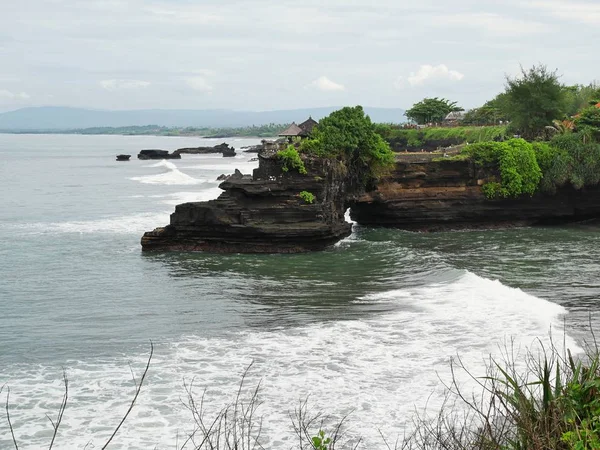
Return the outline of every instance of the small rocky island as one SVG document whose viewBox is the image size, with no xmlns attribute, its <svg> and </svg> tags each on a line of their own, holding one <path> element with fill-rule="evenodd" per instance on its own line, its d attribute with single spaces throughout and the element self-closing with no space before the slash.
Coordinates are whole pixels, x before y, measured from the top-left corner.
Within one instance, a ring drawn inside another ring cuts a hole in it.
<svg viewBox="0 0 600 450">
<path fill-rule="evenodd" d="M 451 153 L 393 153 L 360 108 L 344 108 L 321 121 L 308 139 L 301 137 L 302 127 L 294 124 L 284 134 L 284 139 L 273 143 L 265 141 L 258 155 L 259 167 L 249 176 L 236 171 L 219 185 L 224 191 L 216 200 L 178 204 L 168 225 L 145 233 L 141 241 L 143 251 L 158 250 L 257 253 L 290 253 L 321 250 L 351 234 L 351 225 L 344 220 L 345 211 L 349 208 L 352 218 L 361 225 L 390 227 L 419 231 L 434 231 L 467 228 L 488 228 L 561 223 L 600 218 L 600 188 L 595 176 L 578 182 L 575 176 L 585 162 L 572 161 L 573 182 L 565 182 L 565 174 L 554 175 L 555 154 L 565 156 L 561 149 L 547 150 L 545 160 L 534 145 L 520 138 L 455 148 Z"/>
<path fill-rule="evenodd" d="M 181 159 L 181 154 L 222 154 L 223 157 L 232 157 L 236 156 L 235 148 L 231 147 L 226 143 L 223 143 L 212 147 L 204 147 L 182 148 L 171 153 L 167 150 L 153 149 L 149 149 L 141 150 L 138 155 L 138 159 L 143 160 L 170 159 Z"/>
<path fill-rule="evenodd" d="M 259 154 L 259 166 L 252 175 L 242 175 L 238 170 L 219 185 L 224 191 L 216 200 L 177 205 L 169 225 L 144 234 L 142 241 L 142 250 L 155 250 L 204 251 L 234 253 L 292 253 L 323 249 L 351 234 L 351 225 L 344 220 L 348 188 L 347 173 L 341 162 L 317 158 L 306 161 L 306 168 L 310 176 L 293 171 L 285 171 L 277 155 L 277 147 L 269 147 L 267 143 L 267 148 Z M 302 193 L 311 193 L 312 198 Z"/>
</svg>

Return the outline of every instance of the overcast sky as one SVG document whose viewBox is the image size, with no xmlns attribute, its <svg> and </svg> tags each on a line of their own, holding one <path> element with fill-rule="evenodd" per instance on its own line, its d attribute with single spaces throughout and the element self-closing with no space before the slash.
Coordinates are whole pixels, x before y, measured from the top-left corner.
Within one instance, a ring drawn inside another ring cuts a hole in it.
<svg viewBox="0 0 600 450">
<path fill-rule="evenodd" d="M 262 110 L 357 104 L 373 106 L 406 108 L 426 96 L 445 96 L 468 108 L 490 99 L 503 88 L 505 75 L 518 74 L 519 64 L 527 67 L 540 62 L 560 71 L 564 83 L 585 83 L 600 79 L 600 1 L 571 0 L 369 0 L 169 0 L 1 0 L 0 5 L 0 112 L 27 106 L 56 105 L 112 109 L 166 108 Z"/>
</svg>

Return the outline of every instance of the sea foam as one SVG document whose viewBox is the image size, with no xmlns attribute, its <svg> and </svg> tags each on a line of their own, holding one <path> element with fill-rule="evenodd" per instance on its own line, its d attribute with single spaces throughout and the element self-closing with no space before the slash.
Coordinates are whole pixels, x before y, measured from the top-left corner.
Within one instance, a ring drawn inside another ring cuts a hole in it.
<svg viewBox="0 0 600 450">
<path fill-rule="evenodd" d="M 234 397 L 243 370 L 253 362 L 245 383 L 250 389 L 262 382 L 260 415 L 264 417 L 263 433 L 265 448 L 290 448 L 295 440 L 289 416 L 301 400 L 308 398 L 312 409 L 338 418 L 351 412 L 347 422 L 350 433 L 361 433 L 364 448 L 384 447 L 378 430 L 390 441 L 410 427 L 413 414 L 427 406 L 434 413 L 443 401 L 443 383 L 450 380 L 449 360 L 458 354 L 474 376 L 486 376 L 484 361 L 489 354 L 498 355 L 507 341 L 523 351 L 533 345 L 550 345 L 549 331 L 553 328 L 554 342 L 562 343 L 560 316 L 567 312 L 562 307 L 500 283 L 464 272 L 452 281 L 422 287 L 387 291 L 362 297 L 355 301 L 389 304 L 387 312 L 360 320 L 329 321 L 298 327 L 268 331 L 251 330 L 214 337 L 189 336 L 170 343 L 158 344 L 146 384 L 136 406 L 126 422 L 126 431 L 116 437 L 119 448 L 134 449 L 172 446 L 193 429 L 193 418 L 180 401 L 186 396 L 182 380 L 193 380 L 198 398 L 206 387 L 205 407 L 210 418 Z M 70 397 L 60 438 L 74 447 L 83 447 L 91 440 L 96 447 L 106 438 L 128 406 L 134 387 L 126 360 L 75 363 L 68 369 Z M 0 382 L 9 382 L 13 404 L 27 405 L 12 412 L 17 434 L 34 447 L 45 444 L 50 433 L 44 414 L 53 412 L 62 397 L 59 369 L 32 365 L 13 370 L 0 367 Z M 143 369 L 146 355 L 141 353 L 131 359 L 138 373 Z M 567 336 L 566 344 L 577 352 L 576 344 Z M 468 391 L 468 377 L 459 378 Z"/>
<path fill-rule="evenodd" d="M 159 162 L 145 167 L 156 168 L 162 167 L 166 169 L 166 171 L 159 174 L 134 177 L 130 178 L 131 180 L 149 184 L 174 185 L 193 185 L 200 184 L 206 181 L 194 178 L 180 171 L 175 164 L 169 161 L 163 160 Z"/>
</svg>

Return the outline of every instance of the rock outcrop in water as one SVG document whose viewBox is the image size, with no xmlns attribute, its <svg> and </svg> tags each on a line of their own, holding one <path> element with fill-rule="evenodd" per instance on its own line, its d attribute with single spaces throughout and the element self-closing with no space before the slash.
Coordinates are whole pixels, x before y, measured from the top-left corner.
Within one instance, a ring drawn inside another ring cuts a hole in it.
<svg viewBox="0 0 600 450">
<path fill-rule="evenodd" d="M 170 153 L 166 150 L 152 149 L 141 150 L 137 158 L 143 160 L 154 159 L 181 159 L 181 154 L 221 154 L 225 157 L 232 157 L 236 156 L 235 148 L 231 147 L 226 143 L 224 143 L 211 147 L 182 148 Z"/>
<path fill-rule="evenodd" d="M 231 147 L 226 143 L 224 143 L 211 147 L 205 147 L 183 148 L 174 151 L 173 154 L 179 155 L 184 154 L 216 154 L 220 153 L 225 157 L 232 157 L 236 156 L 235 148 Z"/>
<path fill-rule="evenodd" d="M 171 216 L 169 225 L 144 234 L 141 241 L 143 250 L 206 251 L 228 253 L 292 253 L 324 249 L 350 234 L 351 226 L 344 218 L 349 187 L 347 174 L 344 164 L 338 160 L 310 159 L 305 161 L 309 175 L 302 175 L 294 171 L 284 172 L 274 150 L 262 152 L 259 157 L 259 166 L 252 175 L 243 175 L 238 171 L 226 179 L 220 186 L 224 191 L 217 200 L 179 204 Z M 302 191 L 313 193 L 315 200 L 311 205 L 300 197 Z"/>
<path fill-rule="evenodd" d="M 180 154 L 170 153 L 166 150 L 152 149 L 147 149 L 145 150 L 141 150 L 138 155 L 138 159 L 143 160 L 166 159 L 181 159 Z"/>
<path fill-rule="evenodd" d="M 429 231 L 471 228 L 488 228 L 572 222 L 600 217 L 600 187 L 577 190 L 569 186 L 560 189 L 553 195 L 538 193 L 531 197 L 525 196 L 515 199 L 490 200 L 485 197 L 480 187 L 486 174 L 479 172 L 470 160 L 432 159 L 431 154 L 401 156 L 392 174 L 380 182 L 376 190 L 366 193 L 351 205 L 351 218 L 363 225 L 394 227 L 408 230 Z"/>
</svg>

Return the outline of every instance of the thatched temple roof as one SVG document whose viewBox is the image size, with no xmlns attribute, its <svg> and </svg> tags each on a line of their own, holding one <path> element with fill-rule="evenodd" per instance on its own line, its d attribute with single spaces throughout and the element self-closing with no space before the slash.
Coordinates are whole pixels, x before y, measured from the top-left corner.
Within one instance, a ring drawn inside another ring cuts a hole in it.
<svg viewBox="0 0 600 450">
<path fill-rule="evenodd" d="M 299 136 L 304 131 L 299 126 L 294 123 L 292 123 L 288 128 L 279 134 L 279 136 L 290 137 Z"/>
</svg>

